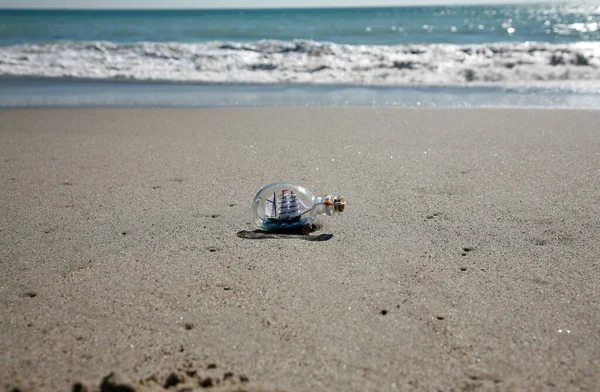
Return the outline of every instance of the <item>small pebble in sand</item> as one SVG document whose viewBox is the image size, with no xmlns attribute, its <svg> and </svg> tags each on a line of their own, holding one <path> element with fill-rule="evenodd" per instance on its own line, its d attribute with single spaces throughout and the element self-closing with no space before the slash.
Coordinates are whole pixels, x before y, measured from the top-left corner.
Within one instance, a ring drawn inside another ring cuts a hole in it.
<svg viewBox="0 0 600 392">
<path fill-rule="evenodd" d="M 167 389 L 172 386 L 175 386 L 183 381 L 182 380 L 176 373 L 171 373 L 167 378 L 164 384 L 164 388 Z"/>
<path fill-rule="evenodd" d="M 89 390 L 86 386 L 78 382 L 73 385 L 72 390 L 74 392 L 88 392 Z M 14 391 L 18 391 L 21 389 L 16 388 L 12 390 Z"/>
<path fill-rule="evenodd" d="M 382 311 L 381 309 L 381 315 L 385 315 L 389 312 L 388 311 L 387 309 L 383 309 Z"/>
<path fill-rule="evenodd" d="M 199 382 L 200 387 L 205 388 L 209 388 L 213 386 L 213 382 L 212 378 L 209 377 Z"/>
</svg>

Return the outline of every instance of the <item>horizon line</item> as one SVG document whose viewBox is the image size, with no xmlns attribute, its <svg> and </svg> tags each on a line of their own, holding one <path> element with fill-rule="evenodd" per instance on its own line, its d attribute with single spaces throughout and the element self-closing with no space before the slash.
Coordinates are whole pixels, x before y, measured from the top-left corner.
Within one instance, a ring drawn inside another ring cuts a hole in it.
<svg viewBox="0 0 600 392">
<path fill-rule="evenodd" d="M 125 8 L 89 8 L 83 7 L 79 8 L 67 7 L 28 7 L 24 8 L 14 7 L 0 7 L 0 12 L 5 11 L 223 11 L 274 10 L 306 10 L 317 9 L 321 10 L 334 9 L 362 9 L 385 8 L 404 8 L 443 7 L 466 6 L 494 6 L 517 5 L 540 5 L 566 2 L 559 0 L 534 1 L 522 0 L 510 0 L 506 2 L 501 1 L 482 4 L 474 0 L 459 0 L 456 2 L 447 3 L 443 2 L 437 3 L 419 4 L 418 2 L 405 4 L 391 5 L 387 4 L 375 5 L 349 5 L 339 6 L 335 5 L 300 7 L 296 6 L 272 7 L 267 6 L 263 7 L 205 7 L 201 8 L 189 7 L 179 7 L 171 8 L 167 7 Z"/>
</svg>

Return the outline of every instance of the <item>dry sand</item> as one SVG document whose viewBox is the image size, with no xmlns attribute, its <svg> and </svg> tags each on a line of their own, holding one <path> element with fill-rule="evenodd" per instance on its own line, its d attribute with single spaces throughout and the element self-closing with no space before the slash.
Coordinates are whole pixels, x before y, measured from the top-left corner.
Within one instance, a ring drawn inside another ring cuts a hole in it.
<svg viewBox="0 0 600 392">
<path fill-rule="evenodd" d="M 0 317 L 0 378 L 3 389 L 52 390 L 90 389 L 123 385 L 140 390 L 190 386 L 200 390 L 308 391 L 597 390 L 600 380 L 600 111 L 341 108 L 228 108 L 216 109 L 35 109 L 0 111 Z M 342 193 L 349 202 L 343 216 L 322 218 L 321 241 L 306 241 L 301 238 L 241 239 L 237 232 L 251 230 L 251 198 L 265 184 L 284 180 L 303 185 L 319 194 Z"/>
</svg>

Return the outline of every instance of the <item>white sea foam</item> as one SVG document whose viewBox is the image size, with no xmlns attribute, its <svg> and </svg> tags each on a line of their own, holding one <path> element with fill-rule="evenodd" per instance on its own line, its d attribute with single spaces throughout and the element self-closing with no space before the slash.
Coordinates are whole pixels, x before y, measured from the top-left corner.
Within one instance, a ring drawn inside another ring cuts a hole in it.
<svg viewBox="0 0 600 392">
<path fill-rule="evenodd" d="M 290 42 L 267 40 L 258 42 L 161 43 L 155 42 L 124 44 L 100 41 L 88 42 L 65 42 L 17 45 L 0 47 L 0 75 L 10 76 L 178 81 L 179 82 L 293 84 L 298 83 L 321 84 L 384 85 L 458 85 L 486 84 L 499 85 L 541 85 L 554 84 L 565 87 L 574 84 L 589 86 L 600 84 L 600 42 L 584 42 L 557 44 L 536 42 L 465 45 L 443 44 L 413 44 L 389 46 L 377 45 L 349 45 L 301 40 Z"/>
</svg>

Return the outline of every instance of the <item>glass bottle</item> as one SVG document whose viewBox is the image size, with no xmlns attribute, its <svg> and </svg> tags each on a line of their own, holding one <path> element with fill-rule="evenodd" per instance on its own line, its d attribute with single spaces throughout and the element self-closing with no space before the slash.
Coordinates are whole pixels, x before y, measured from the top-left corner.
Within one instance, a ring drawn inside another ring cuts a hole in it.
<svg viewBox="0 0 600 392">
<path fill-rule="evenodd" d="M 316 196 L 306 188 L 288 183 L 278 183 L 265 186 L 258 192 L 253 201 L 252 206 L 254 221 L 258 227 L 266 231 L 277 231 L 293 229 L 305 226 L 311 226 L 315 217 L 319 215 L 333 215 L 343 212 L 345 204 L 344 198 L 338 195 Z"/>
</svg>

